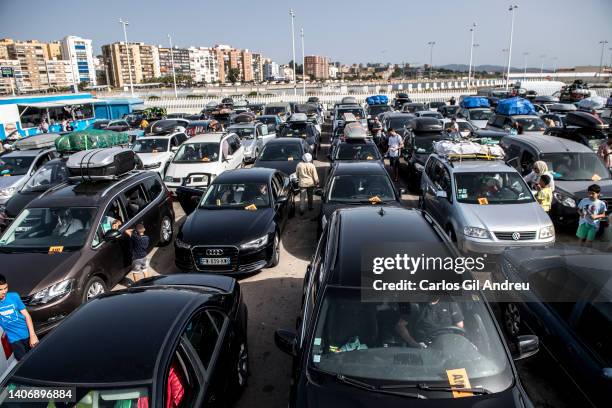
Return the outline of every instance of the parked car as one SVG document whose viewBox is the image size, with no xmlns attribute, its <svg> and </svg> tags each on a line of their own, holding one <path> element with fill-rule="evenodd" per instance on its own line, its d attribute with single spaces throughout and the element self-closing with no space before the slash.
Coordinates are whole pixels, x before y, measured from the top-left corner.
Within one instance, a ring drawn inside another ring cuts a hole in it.
<svg viewBox="0 0 612 408">
<path fill-rule="evenodd" d="M 400 92 L 399 94 L 398 92 L 392 102 L 392 105 L 395 110 L 401 110 L 402 106 L 406 103 L 411 103 L 412 101 L 407 93 Z"/>
<path fill-rule="evenodd" d="M 266 267 L 274 267 L 279 264 L 281 239 L 289 218 L 295 214 L 295 204 L 292 183 L 287 175 L 277 170 L 264 168 L 234 170 L 223 173 L 208 186 L 202 198 L 193 210 L 189 204 L 197 200 L 190 200 L 183 207 L 188 215 L 186 220 L 179 230 L 175 242 L 175 263 L 178 268 L 185 271 L 207 272 L 227 274 L 243 274 L 256 272 Z M 202 196 L 202 191 L 192 190 L 194 197 Z"/>
<path fill-rule="evenodd" d="M 392 128 L 396 130 L 401 134 L 406 126 L 410 126 L 410 123 L 417 117 L 412 114 L 401 112 L 390 112 L 385 114 L 382 118 L 383 134 L 385 135 Z"/>
<path fill-rule="evenodd" d="M 268 132 L 268 126 L 260 122 L 249 122 L 231 125 L 227 130 L 228 132 L 237 134 L 240 137 L 242 145 L 244 148 L 244 159 L 245 163 L 251 163 L 255 162 L 266 143 L 276 138 L 276 132 Z"/>
<path fill-rule="evenodd" d="M 293 114 L 288 121 L 283 124 L 280 131 L 280 137 L 285 138 L 296 137 L 305 140 L 308 144 L 313 155 L 313 158 L 317 159 L 320 148 L 320 134 L 313 123 L 307 120 L 306 115 L 297 113 L 299 114 Z"/>
<path fill-rule="evenodd" d="M 263 114 L 266 115 L 273 115 L 277 116 L 284 122 L 288 118 L 292 111 L 289 103 L 270 103 L 265 106 Z"/>
<path fill-rule="evenodd" d="M 440 101 L 430 101 L 432 102 L 428 102 L 425 104 L 426 108 L 430 110 L 431 111 L 438 111 L 439 108 L 446 105 L 446 102 Z"/>
<path fill-rule="evenodd" d="M 592 406 L 605 407 L 609 405 L 609 397 L 612 393 L 612 357 L 610 353 L 612 349 L 612 314 L 610 310 L 612 303 L 612 293 L 609 286 L 609 266 L 612 260 L 609 252 L 587 251 L 579 247 L 564 246 L 557 248 L 540 249 L 528 248 L 505 252 L 495 275 L 497 281 L 524 282 L 530 285 L 530 291 L 508 291 L 509 298 L 501 304 L 501 320 L 508 335 L 537 334 L 545 351 L 558 365 L 558 369 L 576 385 L 578 394 L 584 397 Z"/>
<path fill-rule="evenodd" d="M 459 105 L 445 105 L 438 108 L 438 112 L 440 112 L 445 118 L 449 118 L 455 116 L 456 116 L 460 109 L 461 109 Z"/>
<path fill-rule="evenodd" d="M 280 129 L 280 126 L 282 123 L 281 119 L 276 115 L 261 115 L 257 117 L 257 120 L 267 125 L 268 129 L 268 133 L 278 133 Z"/>
<path fill-rule="evenodd" d="M 423 336 L 425 348 L 409 347 L 395 329 L 402 314 L 407 314 L 408 325 L 416 330 L 420 328 L 419 312 L 426 304 L 382 294 L 371 301 L 362 301 L 364 290 L 371 289 L 362 279 L 362 254 L 365 249 L 380 246 L 382 241 L 407 243 L 417 236 L 419 241 L 440 249 L 438 256 L 453 256 L 456 252 L 438 226 L 418 210 L 370 206 L 335 211 L 324 229 L 305 275 L 301 310 L 296 323 L 297 332 L 277 329 L 274 340 L 278 348 L 293 358 L 289 407 L 320 406 L 351 406 L 420 407 L 439 406 L 462 407 L 489 404 L 493 406 L 530 407 L 531 403 L 511 360 L 524 358 L 536 353 L 538 348 L 537 337 L 529 336 L 513 339 L 511 352 L 484 296 L 476 291 L 469 300 L 456 301 L 452 295 L 439 296 L 445 302 L 451 302 L 463 315 L 463 329 L 453 325 Z M 462 366 L 471 381 L 471 392 L 463 398 L 454 398 L 453 387 L 449 385 L 448 371 Z M 407 248 L 408 256 L 422 256 L 421 251 L 412 253 Z"/>
<path fill-rule="evenodd" d="M 33 200 L 20 213 L 0 238 L 0 262 L 3 274 L 11 284 L 11 289 L 20 294 L 32 317 L 38 333 L 46 333 L 59 323 L 78 306 L 109 290 L 122 280 L 131 268 L 130 241 L 124 232 L 142 221 L 150 238 L 150 248 L 156 245 L 166 245 L 171 242 L 174 223 L 174 213 L 168 192 L 164 187 L 159 174 L 145 171 L 133 170 L 119 176 L 114 173 L 109 173 L 109 179 L 104 181 L 73 181 L 59 185 Z M 94 160 L 84 161 L 83 172 L 98 172 L 101 166 Z M 130 149 L 111 149 L 112 151 L 96 155 L 103 160 L 117 152 L 127 152 L 134 156 Z M 87 155 L 106 150 L 99 149 L 73 154 L 73 160 L 82 160 Z M 115 220 L 121 221 L 119 226 L 111 227 Z M 107 167 L 108 172 L 120 168 Z M 123 157 L 122 153 L 117 153 L 114 158 Z M 33 273 L 24 274 L 24 268 Z"/>
<path fill-rule="evenodd" d="M 181 145 L 165 171 L 164 182 L 171 192 L 175 193 L 177 187 L 186 184 L 197 187 L 206 185 L 208 179 L 200 177 L 189 177 L 195 173 L 211 174 L 211 181 L 222 172 L 243 166 L 244 156 L 244 148 L 241 143 L 239 136 L 234 133 L 223 133 L 215 132 L 192 137 Z"/>
<path fill-rule="evenodd" d="M 367 105 L 366 110 L 366 112 L 368 120 L 373 118 L 381 113 L 393 111 L 392 107 L 386 104 L 379 104 L 377 105 Z"/>
<path fill-rule="evenodd" d="M 165 135 L 173 133 L 184 132 L 190 122 L 185 119 L 175 118 L 177 119 L 166 119 L 155 121 L 149 124 L 145 130 L 145 135 Z"/>
<path fill-rule="evenodd" d="M 132 288 L 116 291 L 97 298 L 80 308 L 70 316 L 55 330 L 43 339 L 19 364 L 2 386 L 28 387 L 44 385 L 50 387 L 74 387 L 71 406 L 120 406 L 163 407 L 171 403 L 178 407 L 208 406 L 213 401 L 216 406 L 230 406 L 239 396 L 247 382 L 249 371 L 247 331 L 247 309 L 238 283 L 233 278 L 205 275 L 173 275 L 156 277 L 140 281 Z M 152 313 L 155 319 L 143 319 L 143 313 Z M 49 400 L 42 404 L 57 405 Z M 5 400 L 1 404 L 13 405 Z"/>
<path fill-rule="evenodd" d="M 425 111 L 417 111 L 412 113 L 417 117 L 425 117 L 437 119 L 442 120 L 444 117 L 440 113 L 436 111 L 427 110 Z"/>
<path fill-rule="evenodd" d="M 420 199 L 421 208 L 426 211 L 439 223 L 461 251 L 474 253 L 497 254 L 510 247 L 523 246 L 533 247 L 551 245 L 555 240 L 555 230 L 551 220 L 536 200 L 521 176 L 514 168 L 500 160 L 487 160 L 463 158 L 452 159 L 433 153 L 427 162 L 421 180 L 422 195 Z"/>
<path fill-rule="evenodd" d="M 338 140 L 337 144 L 330 149 L 329 158 L 332 164 L 341 161 L 376 161 L 383 162 L 383 157 L 380 152 L 377 145 L 369 138 L 361 138 L 357 139 L 350 139 Z"/>
<path fill-rule="evenodd" d="M 132 148 L 142 161 L 145 170 L 150 170 L 158 172 L 162 176 L 180 145 L 188 139 L 187 135 L 181 132 L 160 136 L 149 136 L 143 137 L 135 141 Z"/>
<path fill-rule="evenodd" d="M 605 124 L 601 119 L 587 112 L 569 112 L 564 118 L 563 126 L 555 127 L 549 127 L 543 134 L 559 137 L 577 142 L 589 147 L 596 152 L 602 143 L 606 143 L 609 133 L 609 125 Z"/>
<path fill-rule="evenodd" d="M 465 138 L 469 137 L 478 129 L 468 121 L 464 119 L 456 119 L 457 126 L 458 126 L 461 137 Z M 447 118 L 442 119 L 442 126 L 446 129 L 449 127 L 451 120 Z"/>
<path fill-rule="evenodd" d="M 546 130 L 547 126 L 539 116 L 535 115 L 504 115 L 495 113 L 489 120 L 485 128 L 491 130 L 497 130 L 508 131 L 513 127 L 514 123 L 518 123 L 522 128 L 525 135 L 541 135 Z"/>
<path fill-rule="evenodd" d="M 411 102 L 410 103 L 406 103 L 402 105 L 401 110 L 402 112 L 409 113 L 413 113 L 423 111 L 427 110 L 426 109 L 425 104 L 421 103 Z"/>
<path fill-rule="evenodd" d="M 461 108 L 457 113 L 457 118 L 462 118 L 470 122 L 474 127 L 479 128 L 484 128 L 491 117 L 494 113 L 491 109 L 487 108 L 475 108 L 467 109 Z"/>
<path fill-rule="evenodd" d="M 546 162 L 549 169 L 553 173 L 555 184 L 552 207 L 549 213 L 551 218 L 557 225 L 574 227 L 578 221 L 578 213 L 576 207 L 580 200 L 587 197 L 587 187 L 595 182 L 601 186 L 601 199 L 607 202 L 609 211 L 612 210 L 612 180 L 610 173 L 596 153 L 588 147 L 576 142 L 552 136 L 540 136 L 536 138 L 528 135 L 505 136 L 499 144 L 506 151 L 506 161 L 513 166 L 524 176 L 531 172 L 534 162 L 540 160 Z"/>
<path fill-rule="evenodd" d="M 337 129 L 344 126 L 344 114 L 350 114 L 354 115 L 355 119 L 361 123 L 365 128 L 367 125 L 367 116 L 364 109 L 360 105 L 354 104 L 352 105 L 340 105 L 335 108 L 332 119 L 332 134 L 336 133 Z"/>
<path fill-rule="evenodd" d="M 298 138 L 278 138 L 267 143 L 262 152 L 255 162 L 253 167 L 271 168 L 279 170 L 293 178 L 296 177 L 295 173 L 297 165 L 302 159 L 304 153 L 311 153 L 310 147 L 304 139 Z"/>
</svg>

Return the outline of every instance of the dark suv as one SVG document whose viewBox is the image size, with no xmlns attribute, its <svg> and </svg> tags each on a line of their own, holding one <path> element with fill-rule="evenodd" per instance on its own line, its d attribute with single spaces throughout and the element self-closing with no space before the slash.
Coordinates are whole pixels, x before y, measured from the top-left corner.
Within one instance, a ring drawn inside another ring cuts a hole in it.
<svg viewBox="0 0 612 408">
<path fill-rule="evenodd" d="M 49 190 L 29 203 L 0 238 L 0 263 L 12 289 L 20 294 L 34 321 L 37 332 L 44 333 L 51 329 L 76 308 L 94 297 L 111 289 L 122 280 L 131 267 L 130 240 L 124 232 L 135 227 L 135 223 L 142 222 L 150 239 L 150 247 L 171 243 L 174 224 L 174 214 L 169 194 L 158 173 L 134 170 L 121 176 L 117 179 L 93 182 L 85 181 L 62 183 Z"/>
</svg>

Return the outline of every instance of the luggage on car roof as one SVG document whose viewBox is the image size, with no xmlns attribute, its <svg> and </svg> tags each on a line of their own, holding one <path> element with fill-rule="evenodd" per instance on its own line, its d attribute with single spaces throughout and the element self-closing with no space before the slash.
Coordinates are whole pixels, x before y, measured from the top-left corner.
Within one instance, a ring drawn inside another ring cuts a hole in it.
<svg viewBox="0 0 612 408">
<path fill-rule="evenodd" d="M 472 108 L 486 108 L 490 107 L 490 105 L 488 99 L 484 97 L 476 96 L 467 96 L 462 100 L 460 104 L 462 107 L 467 109 Z"/>
<path fill-rule="evenodd" d="M 446 140 L 441 140 L 443 141 L 434 142 L 434 150 L 437 154 L 451 158 L 491 158 L 502 159 L 505 155 L 504 151 L 499 145 L 485 145 L 469 141 L 464 141 L 458 142 Z"/>
<path fill-rule="evenodd" d="M 565 103 L 555 103 L 553 104 L 548 106 L 549 111 L 552 112 L 567 112 L 576 111 L 577 107 L 573 104 Z"/>
<path fill-rule="evenodd" d="M 357 104 L 357 101 L 355 97 L 347 96 L 348 97 L 343 97 L 341 101 L 341 104 Z"/>
<path fill-rule="evenodd" d="M 368 137 L 368 134 L 365 128 L 358 122 L 352 122 L 346 124 L 343 131 L 345 138 L 354 140 L 355 139 L 364 139 Z"/>
<path fill-rule="evenodd" d="M 88 129 L 87 130 L 77 131 L 58 137 L 55 141 L 56 151 L 65 153 L 69 152 L 73 152 L 91 149 L 112 147 L 119 145 L 126 145 L 129 143 L 130 139 L 128 134 L 104 130 Z"/>
<path fill-rule="evenodd" d="M 581 100 L 578 104 L 578 108 L 584 110 L 600 109 L 604 107 L 608 101 L 604 98 L 599 96 L 593 96 Z"/>
<path fill-rule="evenodd" d="M 366 98 L 366 103 L 369 105 L 384 105 L 388 104 L 388 97 L 385 95 L 373 95 L 375 96 L 370 96 Z"/>
<path fill-rule="evenodd" d="M 506 99 L 499 101 L 496 109 L 496 113 L 506 115 L 535 115 L 536 113 L 535 109 L 533 105 L 529 100 L 523 98 L 517 97 Z"/>
<path fill-rule="evenodd" d="M 66 164 L 69 172 L 69 178 L 72 180 L 112 180 L 136 168 L 136 157 L 134 151 L 130 149 L 117 147 L 112 148 L 96 149 L 78 152 L 70 156 Z"/>
<path fill-rule="evenodd" d="M 237 123 L 247 123 L 255 121 L 255 115 L 249 112 L 245 112 L 237 115 L 234 118 L 234 122 Z"/>
<path fill-rule="evenodd" d="M 566 125 L 575 126 L 586 128 L 595 129 L 602 129 L 608 126 L 599 118 L 587 112 L 579 111 L 570 112 L 566 115 L 565 120 Z"/>
<path fill-rule="evenodd" d="M 37 149 L 51 147 L 55 146 L 55 140 L 61 136 L 58 134 L 48 134 L 42 134 L 31 136 L 21 139 L 17 140 L 14 144 L 14 148 L 18 150 L 24 150 Z"/>
</svg>

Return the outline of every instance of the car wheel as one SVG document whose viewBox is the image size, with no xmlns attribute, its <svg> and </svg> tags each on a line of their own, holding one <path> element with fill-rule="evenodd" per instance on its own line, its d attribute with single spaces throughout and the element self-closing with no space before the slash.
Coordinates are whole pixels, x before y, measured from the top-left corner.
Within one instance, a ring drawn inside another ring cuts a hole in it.
<svg viewBox="0 0 612 408">
<path fill-rule="evenodd" d="M 450 240 L 455 243 L 457 242 L 457 237 L 455 232 L 453 228 L 452 227 L 448 227 L 447 230 L 447 234 Z"/>
<path fill-rule="evenodd" d="M 508 335 L 512 337 L 517 336 L 520 330 L 521 322 L 521 318 L 519 310 L 516 304 L 512 303 L 508 303 L 504 305 L 503 314 L 503 319 L 505 328 Z"/>
<path fill-rule="evenodd" d="M 101 278 L 94 276 L 87 282 L 84 288 L 83 293 L 83 303 L 87 303 L 96 297 L 107 292 L 107 288 L 105 282 Z"/>
<path fill-rule="evenodd" d="M 276 267 L 278 264 L 280 260 L 280 236 L 278 232 L 274 234 L 274 239 L 273 243 L 271 260 L 268 266 L 270 268 Z"/>
<path fill-rule="evenodd" d="M 235 401 L 238 399 L 247 384 L 250 373 L 249 367 L 248 346 L 246 340 L 242 340 L 238 348 L 238 353 L 235 362 L 233 378 L 230 386 L 231 388 L 231 398 Z"/>
<path fill-rule="evenodd" d="M 161 221 L 159 242 L 158 246 L 165 246 L 169 244 L 172 240 L 173 232 L 173 226 L 171 218 L 165 214 Z"/>
</svg>

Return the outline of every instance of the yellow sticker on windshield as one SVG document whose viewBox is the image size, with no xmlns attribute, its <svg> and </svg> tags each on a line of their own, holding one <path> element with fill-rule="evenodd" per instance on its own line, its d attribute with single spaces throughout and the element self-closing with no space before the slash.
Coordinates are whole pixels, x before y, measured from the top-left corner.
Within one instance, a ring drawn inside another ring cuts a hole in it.
<svg viewBox="0 0 612 408">
<path fill-rule="evenodd" d="M 207 157 L 203 157 L 201 160 L 201 161 L 206 162 L 210 162 L 210 159 Z"/>
<path fill-rule="evenodd" d="M 456 369 L 446 370 L 447 376 L 450 384 L 453 389 L 453 398 L 457 398 L 473 396 L 473 392 L 454 391 L 457 389 L 471 388 L 470 382 L 465 368 Z"/>
<path fill-rule="evenodd" d="M 158 153 L 158 150 L 157 149 L 153 149 L 152 152 L 153 153 Z"/>
<path fill-rule="evenodd" d="M 216 199 L 216 206 L 221 206 L 221 201 L 220 199 Z"/>
<path fill-rule="evenodd" d="M 253 211 L 257 210 L 257 208 L 255 204 L 251 204 L 247 206 L 244 209 L 248 211 Z"/>
<path fill-rule="evenodd" d="M 366 159 L 369 160 L 373 160 L 373 157 L 371 156 L 367 156 Z"/>
<path fill-rule="evenodd" d="M 3 177 L 9 177 L 12 175 L 10 173 L 7 173 L 3 174 Z"/>
<path fill-rule="evenodd" d="M 481 205 L 488 205 L 489 203 L 487 198 L 478 198 L 478 203 Z"/>
<path fill-rule="evenodd" d="M 62 253 L 64 248 L 63 246 L 50 246 L 48 252 L 49 254 Z"/>
<path fill-rule="evenodd" d="M 595 174 L 594 174 L 591 179 L 593 181 L 600 181 L 601 179 L 601 177 L 599 175 Z"/>
<path fill-rule="evenodd" d="M 377 204 L 383 201 L 377 196 L 374 196 L 369 198 L 369 202 L 372 204 Z"/>
<path fill-rule="evenodd" d="M 292 156 L 288 156 L 287 160 L 289 161 L 293 161 L 294 160 Z"/>
</svg>

